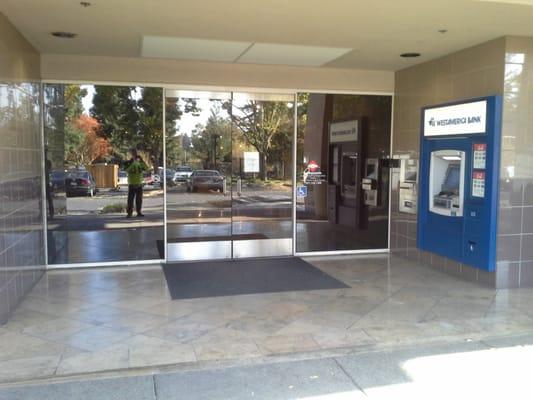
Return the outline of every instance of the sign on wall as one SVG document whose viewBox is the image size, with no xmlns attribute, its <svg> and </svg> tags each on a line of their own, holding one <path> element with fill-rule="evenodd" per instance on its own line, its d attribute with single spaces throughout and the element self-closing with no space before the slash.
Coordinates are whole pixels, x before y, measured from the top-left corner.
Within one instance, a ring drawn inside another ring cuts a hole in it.
<svg viewBox="0 0 533 400">
<path fill-rule="evenodd" d="M 449 135 L 472 134 L 486 133 L 487 111 L 487 100 L 477 101 L 447 106 L 425 109 L 423 118 L 424 122 L 423 131 L 425 136 L 444 136 Z"/>
<path fill-rule="evenodd" d="M 244 172 L 247 173 L 260 173 L 259 152 L 245 152 L 243 153 L 244 157 Z"/>
<path fill-rule="evenodd" d="M 351 121 L 338 122 L 330 124 L 330 143 L 352 142 L 358 140 L 358 120 L 349 120 Z"/>
</svg>

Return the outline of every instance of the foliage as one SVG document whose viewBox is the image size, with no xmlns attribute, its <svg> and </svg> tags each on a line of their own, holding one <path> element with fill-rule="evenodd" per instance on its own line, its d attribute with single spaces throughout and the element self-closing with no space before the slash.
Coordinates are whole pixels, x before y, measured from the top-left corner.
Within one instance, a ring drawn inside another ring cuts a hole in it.
<svg viewBox="0 0 533 400">
<path fill-rule="evenodd" d="M 120 160 L 125 160 L 130 149 L 135 148 L 147 155 L 144 161 L 155 166 L 163 166 L 163 94 L 161 88 L 147 87 L 137 87 L 131 86 L 127 87 L 95 86 L 95 92 L 91 114 L 101 125 L 101 135 L 109 140 L 113 148 L 115 157 Z M 179 109 L 178 104 L 174 99 L 166 99 L 165 103 L 166 111 L 166 123 L 167 139 L 174 136 L 176 122 L 183 112 L 194 112 L 195 108 L 194 102 L 188 102 L 183 111 Z"/>
<path fill-rule="evenodd" d="M 290 158 L 290 143 L 293 130 L 293 109 L 287 103 L 280 101 L 256 101 L 252 100 L 240 105 L 233 102 L 232 113 L 232 121 L 248 143 L 254 147 L 260 154 L 260 159 L 261 163 L 260 172 L 261 178 L 267 180 L 267 167 L 271 151 L 276 144 L 280 154 L 278 154 L 278 161 L 282 161 L 285 157 L 285 153 L 288 149 Z"/>
<path fill-rule="evenodd" d="M 103 207 L 100 213 L 102 214 L 113 213 L 121 213 L 126 211 L 126 204 L 122 203 L 112 203 L 114 204 L 109 204 Z"/>
<path fill-rule="evenodd" d="M 95 119 L 87 115 L 83 114 L 73 121 L 68 125 L 73 125 L 74 129 L 82 133 L 81 141 L 78 145 L 77 149 L 69 154 L 67 160 L 75 165 L 83 165 L 87 166 L 91 164 L 96 160 L 110 154 L 111 150 L 111 147 L 107 139 L 98 136 L 99 124 Z"/>
<path fill-rule="evenodd" d="M 205 126 L 197 125 L 196 132 L 192 137 L 191 143 L 192 145 L 192 152 L 194 156 L 201 160 L 203 168 L 216 168 L 216 164 L 222 162 L 231 162 L 231 131 L 232 129 L 231 122 L 220 115 L 220 110 L 216 108 L 212 108 L 211 113 L 207 121 Z"/>
</svg>

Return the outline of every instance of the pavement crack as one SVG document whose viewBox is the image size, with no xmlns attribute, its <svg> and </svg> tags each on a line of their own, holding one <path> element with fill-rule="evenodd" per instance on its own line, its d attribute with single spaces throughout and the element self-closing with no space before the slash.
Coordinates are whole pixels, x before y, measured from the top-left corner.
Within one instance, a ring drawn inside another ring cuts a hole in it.
<svg viewBox="0 0 533 400">
<path fill-rule="evenodd" d="M 153 392 L 154 396 L 154 400 L 157 400 L 158 398 L 157 387 L 155 378 L 155 374 L 152 375 Z"/>
<path fill-rule="evenodd" d="M 356 388 L 363 393 L 365 397 L 368 397 L 367 393 L 365 391 L 355 380 L 345 369 L 339 361 L 335 358 L 333 358 L 334 361 L 342 372 L 344 373 Z"/>
</svg>

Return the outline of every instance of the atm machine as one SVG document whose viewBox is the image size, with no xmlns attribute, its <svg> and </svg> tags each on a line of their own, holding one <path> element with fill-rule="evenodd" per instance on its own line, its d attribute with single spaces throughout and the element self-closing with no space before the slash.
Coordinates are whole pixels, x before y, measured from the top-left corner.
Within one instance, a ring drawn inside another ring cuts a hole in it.
<svg viewBox="0 0 533 400">
<path fill-rule="evenodd" d="M 418 206 L 418 221 L 417 244 L 419 248 L 483 270 L 494 271 L 496 262 L 496 246 L 498 207 L 498 190 L 502 103 L 500 96 L 492 96 L 455 103 L 427 107 L 423 109 L 422 118 Z"/>
<path fill-rule="evenodd" d="M 409 158 L 402 158 L 400 161 L 400 171 L 399 194 L 399 211 L 405 213 L 412 214 L 416 214 L 418 201 L 417 196 L 418 174 L 418 160 Z"/>
</svg>

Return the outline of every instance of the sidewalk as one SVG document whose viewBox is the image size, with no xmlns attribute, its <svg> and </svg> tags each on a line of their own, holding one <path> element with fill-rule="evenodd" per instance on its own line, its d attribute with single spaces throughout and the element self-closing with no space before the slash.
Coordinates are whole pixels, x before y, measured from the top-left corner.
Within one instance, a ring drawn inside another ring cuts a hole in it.
<svg viewBox="0 0 533 400">
<path fill-rule="evenodd" d="M 144 374 L 100 377 L 88 375 L 61 381 L 45 381 L 33 385 L 0 386 L 0 400 L 159 400 L 182 399 L 192 400 L 259 399 L 351 400 L 366 399 L 531 399 L 530 375 L 533 364 L 533 334 L 480 341 L 400 347 L 334 357 L 266 363 L 262 362 L 230 367 L 212 366 L 206 369 L 152 372 Z"/>
</svg>

